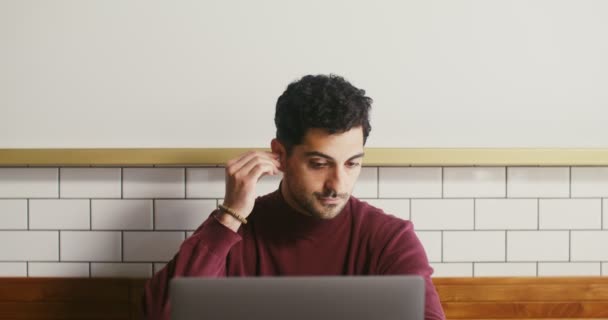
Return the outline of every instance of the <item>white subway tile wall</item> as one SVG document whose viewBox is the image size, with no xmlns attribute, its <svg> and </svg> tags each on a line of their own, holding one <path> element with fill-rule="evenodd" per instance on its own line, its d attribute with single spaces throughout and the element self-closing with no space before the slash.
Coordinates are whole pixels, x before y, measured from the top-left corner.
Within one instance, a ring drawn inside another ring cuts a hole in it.
<svg viewBox="0 0 608 320">
<path fill-rule="evenodd" d="M 602 204 L 601 199 L 541 199 L 539 202 L 539 229 L 601 229 L 602 225 Z"/>
<path fill-rule="evenodd" d="M 442 262 L 442 252 L 443 248 L 442 243 L 442 231 L 417 231 L 416 234 L 426 251 L 427 257 L 430 262 Z"/>
<path fill-rule="evenodd" d="M 139 278 L 144 278 L 152 276 L 152 265 L 148 263 L 91 263 L 91 277 L 116 277 Z"/>
<path fill-rule="evenodd" d="M 0 231 L 0 261 L 5 261 L 9 262 L 14 261 L 58 261 L 59 257 L 59 231 Z"/>
<path fill-rule="evenodd" d="M 371 205 L 382 210 L 386 213 L 397 217 L 406 220 L 410 220 L 410 200 L 406 199 L 360 199 L 368 203 Z"/>
<path fill-rule="evenodd" d="M 474 226 L 474 203 L 473 199 L 439 199 L 435 200 L 425 199 L 413 199 L 411 205 L 411 219 L 418 230 L 473 230 Z"/>
<path fill-rule="evenodd" d="M 0 277 L 26 277 L 27 275 L 27 263 L 25 262 L 0 262 Z"/>
<path fill-rule="evenodd" d="M 442 168 L 438 167 L 379 167 L 379 198 L 441 198 L 442 194 Z"/>
<path fill-rule="evenodd" d="M 224 196 L 225 190 L 225 168 L 221 167 L 207 167 L 203 168 L 190 168 L 186 169 L 186 198 L 219 198 Z"/>
<path fill-rule="evenodd" d="M 483 262 L 474 263 L 474 276 L 479 277 L 498 277 L 502 276 L 519 277 L 532 277 L 537 275 L 537 263 L 503 263 L 493 262 L 487 263 Z"/>
<path fill-rule="evenodd" d="M 90 277 L 89 267 L 89 263 L 58 262 L 29 262 L 28 265 L 28 275 L 31 277 Z"/>
<path fill-rule="evenodd" d="M 604 199 L 602 203 L 602 219 L 603 223 L 602 228 L 603 229 L 605 230 L 608 229 L 608 199 Z"/>
<path fill-rule="evenodd" d="M 59 181 L 58 176 L 59 168 L 0 168 L 0 198 L 59 198 Z"/>
<path fill-rule="evenodd" d="M 466 167 L 457 167 L 455 168 L 445 168 L 443 182 L 443 196 L 446 198 L 470 198 L 506 197 L 506 171 L 504 167 L 476 167 L 472 168 Z"/>
<path fill-rule="evenodd" d="M 505 251 L 505 246 L 506 240 L 505 231 L 445 231 L 443 235 L 443 261 L 448 262 L 467 262 L 471 261 L 476 262 L 494 262 L 506 260 Z"/>
<path fill-rule="evenodd" d="M 431 266 L 434 270 L 434 277 L 473 277 L 473 263 L 431 263 Z"/>
<path fill-rule="evenodd" d="M 604 231 L 571 231 L 571 257 L 572 261 L 608 261 L 608 230 Z"/>
<path fill-rule="evenodd" d="M 569 261 L 570 237 L 569 231 L 507 231 L 507 261 Z"/>
<path fill-rule="evenodd" d="M 217 200 L 155 200 L 155 212 L 154 214 L 155 230 L 195 230 L 209 215 L 217 207 Z"/>
<path fill-rule="evenodd" d="M 28 200 L 12 200 L 0 199 L 0 229 L 9 229 L 26 230 L 28 226 Z"/>
<path fill-rule="evenodd" d="M 608 167 L 572 167 L 571 174 L 571 187 L 572 197 L 608 197 Z"/>
<path fill-rule="evenodd" d="M 92 199 L 91 202 L 91 210 L 92 230 L 153 230 L 153 200 L 131 200 L 127 199 L 117 200 Z"/>
<path fill-rule="evenodd" d="M 63 199 L 33 199 L 29 201 L 29 225 L 30 229 L 41 229 L 48 230 L 52 229 L 63 230 L 90 230 L 90 200 L 86 199 L 71 200 Z"/>
<path fill-rule="evenodd" d="M 122 198 L 185 198 L 185 169 L 181 168 L 123 168 L 122 193 Z"/>
<path fill-rule="evenodd" d="M 437 277 L 508 276 L 571 276 L 608 275 L 608 167 L 364 167 L 352 194 L 398 218 L 411 220 Z M 176 252 L 183 241 L 207 218 L 225 194 L 224 167 L 157 167 L 95 168 L 82 167 L 40 168 L 0 168 L 0 276 L 99 277 L 148 277 L 163 268 Z M 277 190 L 282 176 L 264 176 L 259 182 L 256 192 L 261 195 Z"/>
<path fill-rule="evenodd" d="M 523 230 L 530 229 L 534 230 L 538 229 L 538 200 L 534 199 L 479 199 L 475 201 L 475 227 L 479 230 L 489 229 L 494 230 Z"/>
<path fill-rule="evenodd" d="M 185 238 L 185 232 L 162 231 L 154 232 L 141 232 L 131 231 L 129 232 L 124 232 L 124 261 L 143 262 L 162 262 L 170 260 L 178 250 L 181 243 Z"/>
<path fill-rule="evenodd" d="M 378 198 L 378 168 L 374 167 L 363 167 L 357 182 L 354 187 L 353 194 L 355 197 L 362 198 Z"/>
<path fill-rule="evenodd" d="M 59 185 L 61 198 L 121 198 L 121 168 L 60 168 L 60 183 Z"/>
<path fill-rule="evenodd" d="M 538 276 L 601 276 L 601 263 L 562 263 L 542 262 L 538 262 Z"/>
<path fill-rule="evenodd" d="M 61 261 L 121 261 L 121 232 L 99 231 L 62 231 L 60 234 L 60 255 Z"/>
<path fill-rule="evenodd" d="M 570 196 L 570 168 L 566 167 L 509 167 L 507 170 L 507 197 L 535 198 L 544 197 L 566 198 Z"/>
</svg>

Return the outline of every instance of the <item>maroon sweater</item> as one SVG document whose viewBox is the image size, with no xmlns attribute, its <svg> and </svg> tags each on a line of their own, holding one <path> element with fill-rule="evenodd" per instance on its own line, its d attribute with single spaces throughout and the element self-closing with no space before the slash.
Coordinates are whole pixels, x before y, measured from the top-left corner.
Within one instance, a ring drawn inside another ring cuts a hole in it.
<svg viewBox="0 0 608 320">
<path fill-rule="evenodd" d="M 169 319 L 170 311 L 168 285 L 171 277 L 182 276 L 197 277 L 338 275 L 380 275 L 415 274 L 423 276 L 426 282 L 426 319 L 445 319 L 438 296 L 430 278 L 432 271 L 423 248 L 414 232 L 412 223 L 386 214 L 374 207 L 351 196 L 342 212 L 335 219 L 323 220 L 303 215 L 290 208 L 278 190 L 258 199 L 246 225 L 242 225 L 237 234 L 221 224 L 211 215 L 190 238 L 183 242 L 178 253 L 167 265 L 147 282 L 144 297 L 144 311 L 148 319 Z"/>
</svg>

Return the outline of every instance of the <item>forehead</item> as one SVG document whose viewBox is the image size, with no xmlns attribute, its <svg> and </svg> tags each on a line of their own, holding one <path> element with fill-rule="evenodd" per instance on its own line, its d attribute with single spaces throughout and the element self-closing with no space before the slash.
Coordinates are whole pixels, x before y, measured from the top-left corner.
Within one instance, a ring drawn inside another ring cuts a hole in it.
<svg viewBox="0 0 608 320">
<path fill-rule="evenodd" d="M 346 132 L 330 134 L 327 130 L 323 129 L 313 128 L 308 130 L 301 143 L 295 147 L 297 153 L 303 155 L 308 152 L 319 152 L 338 160 L 342 159 L 346 159 L 363 152 L 363 132 L 361 127 L 356 127 Z"/>
</svg>

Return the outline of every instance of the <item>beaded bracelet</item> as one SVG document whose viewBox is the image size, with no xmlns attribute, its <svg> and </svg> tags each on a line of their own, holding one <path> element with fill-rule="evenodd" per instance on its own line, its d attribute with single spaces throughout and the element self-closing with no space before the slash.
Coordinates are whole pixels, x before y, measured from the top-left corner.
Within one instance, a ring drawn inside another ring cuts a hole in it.
<svg viewBox="0 0 608 320">
<path fill-rule="evenodd" d="M 228 207 L 221 204 L 219 204 L 218 207 L 220 210 L 229 214 L 238 220 L 243 224 L 247 224 L 247 219 L 242 216 L 236 213 L 235 211 Z"/>
</svg>

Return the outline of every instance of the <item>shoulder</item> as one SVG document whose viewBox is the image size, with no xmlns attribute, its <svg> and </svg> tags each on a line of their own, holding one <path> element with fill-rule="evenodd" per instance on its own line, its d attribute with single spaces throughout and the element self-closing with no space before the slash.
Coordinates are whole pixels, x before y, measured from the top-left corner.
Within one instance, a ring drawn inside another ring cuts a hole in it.
<svg viewBox="0 0 608 320">
<path fill-rule="evenodd" d="M 370 231 L 375 232 L 381 231 L 385 234 L 394 234 L 397 232 L 402 232 L 409 229 L 410 231 L 413 227 L 411 221 L 402 219 L 394 215 L 395 213 L 391 212 L 387 212 L 365 201 L 352 197 L 349 201 L 354 218 L 360 221 L 362 227 Z"/>
</svg>

